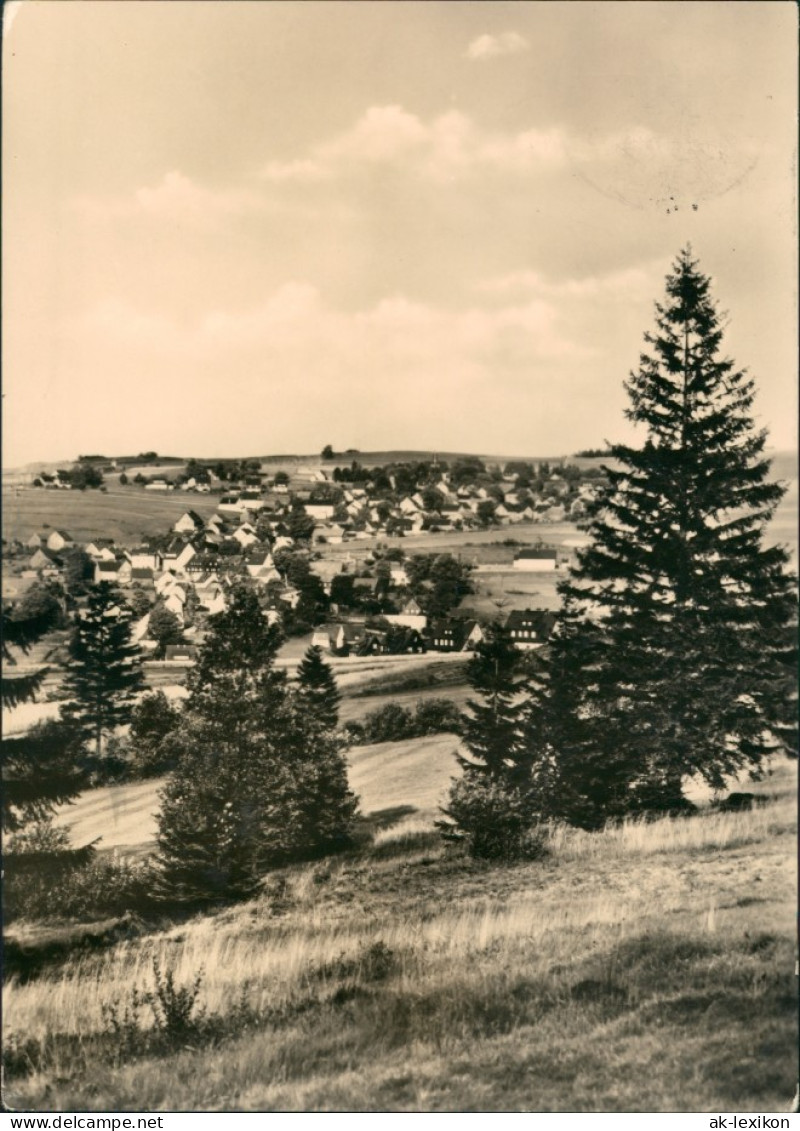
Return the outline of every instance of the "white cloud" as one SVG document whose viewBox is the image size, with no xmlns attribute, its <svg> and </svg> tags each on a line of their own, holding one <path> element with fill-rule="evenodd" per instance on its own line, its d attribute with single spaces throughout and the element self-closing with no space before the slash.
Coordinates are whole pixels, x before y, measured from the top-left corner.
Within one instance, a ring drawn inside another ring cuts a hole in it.
<svg viewBox="0 0 800 1131">
<path fill-rule="evenodd" d="M 362 167 L 393 166 L 435 180 L 451 179 L 482 171 L 524 173 L 540 168 L 559 168 L 567 158 L 566 138 L 559 128 L 533 129 L 512 133 L 495 133 L 483 130 L 462 112 L 449 111 L 426 122 L 400 105 L 371 106 L 352 127 L 333 139 L 318 145 L 307 158 L 285 162 L 269 162 L 262 170 L 262 177 L 272 181 L 305 181 L 327 179 Z"/>
<path fill-rule="evenodd" d="M 465 53 L 465 57 L 474 60 L 483 60 L 495 57 L 522 53 L 530 49 L 529 41 L 517 32 L 509 31 L 498 35 L 484 34 L 479 36 L 470 43 Z"/>
<path fill-rule="evenodd" d="M 475 287 L 479 291 L 501 295 L 512 293 L 524 293 L 546 296 L 551 299 L 568 298 L 599 297 L 604 295 L 637 294 L 646 293 L 664 276 L 665 264 L 660 260 L 645 267 L 633 267 L 604 274 L 557 280 L 550 279 L 536 270 L 525 268 L 480 281 Z"/>
<path fill-rule="evenodd" d="M 77 210 L 92 218 L 125 219 L 134 216 L 151 217 L 193 226 L 213 226 L 232 217 L 263 210 L 268 204 L 261 194 L 248 187 L 233 187 L 211 188 L 198 183 L 178 170 L 169 170 L 156 185 L 139 187 L 131 195 L 119 197 L 82 196 L 73 201 Z"/>
<path fill-rule="evenodd" d="M 584 380 L 595 351 L 571 337 L 556 304 L 540 296 L 527 296 L 492 309 L 477 303 L 459 310 L 420 302 L 399 293 L 351 312 L 332 305 L 318 289 L 302 281 L 280 286 L 250 310 L 216 309 L 189 324 L 118 301 L 106 301 L 60 331 L 59 370 L 49 396 L 48 419 L 53 421 L 52 445 L 67 450 L 103 441 L 121 450 L 135 444 L 208 453 L 278 450 L 317 443 L 319 434 L 360 445 L 403 443 L 421 445 L 468 442 L 480 450 L 519 442 L 502 436 L 513 425 L 519 437 L 519 418 L 541 412 L 556 385 L 563 388 Z M 58 435 L 61 420 L 75 422 L 74 397 L 97 406 L 97 412 L 80 421 L 81 437 Z M 122 416 L 113 409 L 119 387 L 136 388 L 135 404 Z M 488 424 L 480 406 L 492 405 Z"/>
</svg>

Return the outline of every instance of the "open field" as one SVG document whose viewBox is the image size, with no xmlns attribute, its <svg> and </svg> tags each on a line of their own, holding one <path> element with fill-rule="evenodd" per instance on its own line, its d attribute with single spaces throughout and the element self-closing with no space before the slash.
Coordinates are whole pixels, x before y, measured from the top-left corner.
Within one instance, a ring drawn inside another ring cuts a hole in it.
<svg viewBox="0 0 800 1131">
<path fill-rule="evenodd" d="M 459 607 L 459 613 L 468 613 L 483 620 L 504 619 L 511 610 L 540 609 L 556 610 L 560 604 L 556 586 L 566 571 L 561 570 L 538 573 L 528 573 L 511 569 L 473 573 L 472 581 L 475 592 L 463 598 Z"/>
<path fill-rule="evenodd" d="M 136 487 L 109 487 L 107 491 L 62 491 L 25 488 L 20 491 L 2 489 L 2 534 L 4 538 L 26 540 L 33 534 L 50 528 L 67 530 L 78 542 L 86 542 L 95 537 L 111 537 L 121 545 L 135 545 L 143 535 L 166 533 L 185 510 L 191 508 L 203 517 L 210 517 L 216 510 L 218 497 L 175 492 L 162 495 Z"/>
<path fill-rule="evenodd" d="M 429 828 L 438 805 L 446 793 L 450 779 L 458 770 L 452 753 L 458 748 L 458 738 L 445 734 L 418 739 L 353 748 L 348 754 L 350 785 L 360 799 L 361 812 L 366 816 L 401 806 L 410 813 L 424 812 Z M 149 780 L 86 791 L 73 803 L 62 808 L 56 819 L 57 826 L 69 828 L 72 842 L 76 846 L 96 842 L 100 850 L 112 849 L 139 854 L 155 845 L 156 817 L 159 806 L 158 794 L 164 779 Z M 372 699 L 363 700 L 368 709 Z"/>
<path fill-rule="evenodd" d="M 178 924 L 141 930 L 101 953 L 85 953 L 24 984 L 10 978 L 4 993 L 6 1041 L 50 1033 L 50 1043 L 36 1070 L 7 1076 L 5 1102 L 16 1110 L 392 1111 L 787 1112 L 797 1075 L 797 996 L 794 962 L 796 767 L 785 764 L 757 788 L 770 803 L 751 811 L 636 823 L 593 835 L 553 828 L 546 859 L 499 868 L 472 862 L 442 843 L 398 803 L 405 787 L 397 780 L 373 801 L 385 815 L 371 848 L 271 875 L 260 899 Z M 128 1051 L 103 1023 L 103 1006 L 126 1007 L 133 989 L 152 987 L 154 958 L 185 987 L 200 973 L 199 1004 L 214 1017 L 216 1037 L 179 1040 L 156 1055 Z M 45 928 L 18 924 L 13 937 L 32 946 Z"/>
</svg>

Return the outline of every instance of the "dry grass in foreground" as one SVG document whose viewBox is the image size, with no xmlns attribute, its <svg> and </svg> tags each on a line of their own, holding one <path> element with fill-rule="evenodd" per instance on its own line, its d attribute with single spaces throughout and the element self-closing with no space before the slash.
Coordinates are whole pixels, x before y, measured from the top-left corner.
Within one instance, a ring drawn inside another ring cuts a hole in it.
<svg viewBox="0 0 800 1131">
<path fill-rule="evenodd" d="M 795 767 L 784 766 L 762 788 L 768 803 L 751 811 L 629 825 L 594 835 L 553 829 L 551 855 L 545 862 L 499 867 L 478 864 L 443 846 L 414 813 L 378 833 L 369 851 L 272 874 L 261 899 L 124 941 L 105 953 L 76 956 L 37 979 L 5 986 L 6 1041 L 13 1054 L 4 1097 L 11 1107 L 28 1110 L 533 1111 L 786 1111 L 797 1076 L 797 1001 L 794 971 L 795 841 Z M 132 991 L 154 988 L 153 959 L 182 988 L 203 974 L 188 1024 L 151 1032 L 152 1010 L 131 1021 Z"/>
</svg>

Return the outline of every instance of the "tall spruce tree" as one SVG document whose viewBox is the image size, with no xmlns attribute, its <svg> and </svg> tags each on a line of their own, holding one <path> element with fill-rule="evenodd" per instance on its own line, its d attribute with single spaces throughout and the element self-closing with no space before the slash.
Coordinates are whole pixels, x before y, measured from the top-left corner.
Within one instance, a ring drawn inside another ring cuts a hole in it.
<svg viewBox="0 0 800 1131">
<path fill-rule="evenodd" d="M 69 649 L 70 660 L 63 686 L 66 702 L 62 709 L 63 716 L 78 727 L 85 741 L 93 743 L 97 760 L 101 758 L 103 737 L 117 727 L 129 722 L 136 697 L 143 686 L 143 678 L 140 653 L 132 639 L 131 628 L 133 615 L 118 589 L 108 582 L 101 582 L 89 592 L 85 608 L 78 613 Z"/>
<path fill-rule="evenodd" d="M 331 729 L 335 728 L 338 722 L 341 697 L 332 669 L 323 658 L 321 649 L 317 646 L 310 645 L 298 667 L 298 687 L 300 699 L 318 720 L 322 726 Z"/>
<path fill-rule="evenodd" d="M 687 775 L 699 774 L 712 786 L 720 789 L 729 775 L 746 768 L 756 772 L 771 753 L 794 748 L 796 702 L 791 690 L 795 652 L 795 584 L 784 548 L 764 544 L 765 529 L 785 490 L 769 479 L 770 461 L 764 454 L 766 435 L 753 422 L 754 381 L 721 353 L 723 328 L 706 278 L 688 248 L 681 252 L 666 282 L 666 299 L 656 305 L 656 331 L 644 335 L 647 348 L 626 384 L 629 419 L 647 430 L 641 448 L 618 444 L 610 450 L 617 464 L 605 468 L 609 483 L 592 504 L 588 524 L 592 543 L 578 553 L 578 565 L 560 588 L 565 605 L 551 648 L 551 676 L 570 680 L 555 737 L 565 815 L 589 826 L 624 812 L 683 805 L 681 785 Z"/>
</svg>

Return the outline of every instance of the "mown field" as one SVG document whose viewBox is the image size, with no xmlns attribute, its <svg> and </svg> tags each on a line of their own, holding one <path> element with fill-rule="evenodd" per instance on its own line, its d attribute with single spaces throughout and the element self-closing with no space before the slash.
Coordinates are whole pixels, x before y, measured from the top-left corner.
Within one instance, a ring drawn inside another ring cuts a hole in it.
<svg viewBox="0 0 800 1131">
<path fill-rule="evenodd" d="M 105 951 L 81 951 L 24 983 L 12 977 L 4 989 L 5 1042 L 20 1051 L 4 1093 L 11 1109 L 45 1111 L 359 1111 L 786 1112 L 797 1077 L 797 995 L 794 959 L 796 767 L 783 764 L 757 789 L 768 803 L 751 811 L 632 823 L 594 835 L 554 827 L 544 859 L 504 867 L 472 862 L 431 832 L 426 808 L 433 792 L 416 771 L 399 781 L 403 751 L 364 751 L 362 789 L 375 785 L 372 843 L 343 856 L 272 873 L 259 899 L 173 924 L 129 922 L 126 936 Z M 110 1009 L 120 1019 L 134 992 L 154 988 L 154 958 L 182 989 L 198 979 L 195 1028 L 149 1052 L 147 1010 L 133 1027 L 109 1026 Z M 17 924 L 13 941 L 34 946 L 48 928 Z M 49 1034 L 44 1054 L 31 1038 Z"/>
<path fill-rule="evenodd" d="M 26 540 L 33 534 L 52 529 L 65 529 L 79 542 L 86 542 L 95 537 L 110 537 L 122 545 L 135 545 L 141 536 L 168 532 L 176 521 L 189 507 L 205 518 L 215 513 L 220 497 L 191 494 L 176 491 L 162 495 L 136 487 L 109 487 L 107 491 L 59 491 L 30 488 L 2 490 L 2 534 L 4 538 Z"/>
<path fill-rule="evenodd" d="M 382 822 L 381 813 L 402 809 L 404 817 L 413 817 L 415 825 L 421 821 L 429 829 L 446 795 L 450 780 L 459 770 L 453 754 L 460 744 L 456 736 L 444 734 L 424 738 L 357 747 L 348 752 L 350 786 L 359 797 L 362 814 L 372 822 Z M 159 794 L 164 778 L 88 790 L 72 803 L 62 807 L 55 824 L 69 829 L 72 842 L 76 846 L 96 842 L 99 851 L 114 849 L 139 855 L 154 848 Z"/>
</svg>

